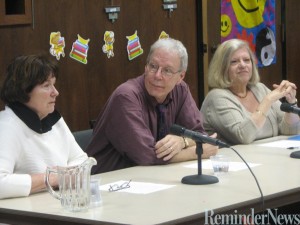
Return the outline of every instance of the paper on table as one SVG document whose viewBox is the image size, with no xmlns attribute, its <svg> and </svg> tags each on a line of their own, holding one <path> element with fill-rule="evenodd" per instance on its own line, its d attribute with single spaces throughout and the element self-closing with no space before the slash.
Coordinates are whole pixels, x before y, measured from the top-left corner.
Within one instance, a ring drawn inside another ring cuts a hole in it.
<svg viewBox="0 0 300 225">
<path fill-rule="evenodd" d="M 147 194 L 155 192 L 160 191 L 174 187 L 176 185 L 170 185 L 151 183 L 141 182 L 137 182 L 131 181 L 130 184 L 130 188 L 127 188 L 116 191 L 119 192 L 124 192 L 138 194 Z M 116 184 L 120 186 L 121 185 L 125 183 L 123 182 L 127 182 L 129 181 L 120 180 L 119 181 L 103 185 L 100 186 L 100 190 L 103 191 L 108 191 L 111 185 L 115 185 Z"/>
<path fill-rule="evenodd" d="M 271 142 L 267 143 L 259 144 L 256 145 L 268 147 L 272 147 L 285 148 L 285 149 L 293 147 L 291 148 L 300 148 L 300 141 L 292 140 L 280 140 Z"/>
<path fill-rule="evenodd" d="M 237 171 L 241 170 L 248 169 L 248 168 L 244 162 L 229 162 L 229 171 Z M 202 163 L 202 169 L 213 169 L 211 160 L 203 160 Z M 197 162 L 192 164 L 187 165 L 184 167 L 193 168 L 197 168 L 198 166 Z M 252 163 L 248 163 L 248 164 L 251 168 L 257 166 L 258 166 L 262 164 Z"/>
</svg>

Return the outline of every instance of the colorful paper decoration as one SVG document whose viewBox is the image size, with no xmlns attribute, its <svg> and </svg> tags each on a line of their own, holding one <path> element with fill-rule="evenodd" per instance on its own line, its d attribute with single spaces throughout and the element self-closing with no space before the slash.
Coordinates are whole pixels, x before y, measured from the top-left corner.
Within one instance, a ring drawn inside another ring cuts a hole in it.
<svg viewBox="0 0 300 225">
<path fill-rule="evenodd" d="M 276 62 L 276 46 L 275 7 L 275 0 L 260 0 L 256 1 L 252 0 L 221 0 L 221 42 L 234 38 L 242 39 L 248 42 L 252 51 L 256 53 L 258 67 L 268 66 Z"/>
<path fill-rule="evenodd" d="M 130 36 L 126 36 L 126 37 L 128 40 L 127 48 L 128 56 L 129 60 L 131 60 L 137 57 L 142 54 L 143 54 L 143 50 L 140 43 L 139 38 L 137 35 L 137 31 L 136 30 L 134 34 Z"/>
<path fill-rule="evenodd" d="M 104 41 L 105 43 L 102 48 L 102 51 L 107 54 L 108 59 L 109 58 L 114 56 L 113 48 L 113 44 L 115 40 L 114 37 L 114 32 L 112 31 L 106 31 L 104 34 Z"/>
<path fill-rule="evenodd" d="M 159 37 L 159 39 L 164 39 L 169 38 L 169 34 L 168 34 L 164 31 L 162 31 Z"/>
<path fill-rule="evenodd" d="M 70 53 L 70 57 L 84 64 L 87 64 L 87 53 L 89 48 L 88 44 L 90 40 L 91 39 L 83 39 L 78 33 L 78 38 L 74 43 L 73 41 L 72 49 Z"/>
<path fill-rule="evenodd" d="M 50 38 L 49 44 L 50 42 L 51 47 L 49 51 L 50 51 L 51 55 L 55 56 L 57 60 L 61 60 L 60 59 L 61 54 L 64 58 L 65 54 L 64 52 L 65 44 L 64 37 L 61 37 L 61 33 L 59 31 L 57 32 L 51 32 L 50 36 L 49 40 Z"/>
</svg>

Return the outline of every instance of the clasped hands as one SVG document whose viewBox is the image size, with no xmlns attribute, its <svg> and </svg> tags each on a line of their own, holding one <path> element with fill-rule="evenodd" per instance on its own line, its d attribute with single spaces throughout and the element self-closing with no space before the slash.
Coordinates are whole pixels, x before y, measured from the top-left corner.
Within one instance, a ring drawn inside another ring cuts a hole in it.
<svg viewBox="0 0 300 225">
<path fill-rule="evenodd" d="M 174 156 L 182 151 L 184 151 L 188 149 L 184 149 L 185 145 L 183 138 L 179 136 L 169 134 L 162 139 L 157 142 L 155 146 L 156 151 L 155 151 L 157 158 L 161 158 L 165 161 L 167 161 L 174 157 Z M 203 145 L 202 143 L 203 151 L 202 158 L 208 158 L 212 155 L 216 154 L 218 150 L 218 146 L 214 146 L 209 144 L 204 143 Z M 216 133 L 210 136 L 210 137 L 214 138 L 218 137 Z M 188 148 L 194 148 L 195 151 L 196 149 L 196 145 L 192 145 L 192 146 Z M 196 151 L 195 153 L 195 159 L 197 158 Z"/>
<path fill-rule="evenodd" d="M 296 101 L 296 94 L 297 86 L 293 83 L 290 82 L 286 80 L 283 80 L 279 85 L 277 84 L 273 84 L 273 86 L 274 90 L 270 93 L 270 97 L 271 96 L 273 101 L 275 101 L 285 97 L 287 102 L 291 104 L 295 103 Z"/>
</svg>

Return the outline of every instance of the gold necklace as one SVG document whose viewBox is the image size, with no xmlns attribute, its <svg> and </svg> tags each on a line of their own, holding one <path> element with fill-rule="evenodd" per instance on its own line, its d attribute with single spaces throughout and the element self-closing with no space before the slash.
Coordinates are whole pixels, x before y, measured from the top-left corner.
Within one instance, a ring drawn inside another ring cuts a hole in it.
<svg viewBox="0 0 300 225">
<path fill-rule="evenodd" d="M 243 96 L 241 96 L 237 94 L 230 90 L 234 95 L 242 99 L 247 97 L 248 92 L 248 88 L 246 91 L 246 94 Z"/>
</svg>

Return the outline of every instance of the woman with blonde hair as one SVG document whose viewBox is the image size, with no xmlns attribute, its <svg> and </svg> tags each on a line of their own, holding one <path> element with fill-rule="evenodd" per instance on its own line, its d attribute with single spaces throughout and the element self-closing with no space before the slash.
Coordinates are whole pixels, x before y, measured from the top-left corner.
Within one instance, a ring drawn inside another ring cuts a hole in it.
<svg viewBox="0 0 300 225">
<path fill-rule="evenodd" d="M 300 123 L 299 116 L 291 113 L 285 113 L 280 110 L 280 99 L 285 99 L 285 101 L 291 105 L 297 105 L 296 92 L 297 88 L 295 84 L 284 79 L 279 85 L 274 83 L 272 91 L 261 82 L 256 64 L 256 59 L 247 42 L 237 39 L 232 39 L 222 43 L 217 49 L 210 63 L 208 74 L 208 84 L 211 89 L 207 95 L 202 105 L 201 110 L 204 116 L 204 128 L 209 134 L 217 132 L 220 138 L 231 144 L 247 144 L 256 140 L 276 136 L 281 134 L 286 135 L 291 135 L 300 133 Z"/>
</svg>

